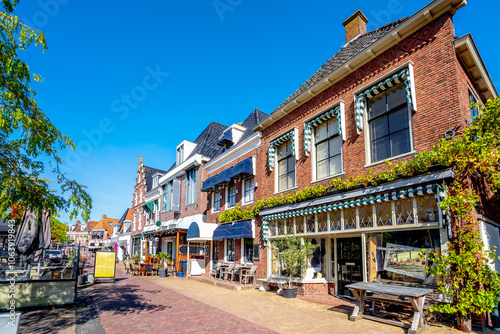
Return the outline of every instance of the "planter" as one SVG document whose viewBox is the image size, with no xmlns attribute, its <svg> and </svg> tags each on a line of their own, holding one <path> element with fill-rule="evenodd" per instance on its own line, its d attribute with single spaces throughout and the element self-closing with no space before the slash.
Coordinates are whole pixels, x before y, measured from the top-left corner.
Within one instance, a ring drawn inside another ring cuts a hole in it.
<svg viewBox="0 0 500 334">
<path fill-rule="evenodd" d="M 87 275 L 81 275 L 79 276 L 78 277 L 77 284 L 80 285 L 84 285 L 86 282 Z"/>
<path fill-rule="evenodd" d="M 165 269 L 159 268 L 158 271 L 159 277 L 167 277 L 167 274 Z"/>
<path fill-rule="evenodd" d="M 283 293 L 283 297 L 286 298 L 296 298 L 297 296 L 297 288 L 284 288 L 282 289 Z"/>
<path fill-rule="evenodd" d="M 92 273 L 88 274 L 87 278 L 87 282 L 90 283 L 94 283 L 94 275 L 95 274 Z"/>
<path fill-rule="evenodd" d="M 472 323 L 471 319 L 458 319 L 457 321 L 458 329 L 461 331 L 468 333 L 472 332 Z"/>
</svg>

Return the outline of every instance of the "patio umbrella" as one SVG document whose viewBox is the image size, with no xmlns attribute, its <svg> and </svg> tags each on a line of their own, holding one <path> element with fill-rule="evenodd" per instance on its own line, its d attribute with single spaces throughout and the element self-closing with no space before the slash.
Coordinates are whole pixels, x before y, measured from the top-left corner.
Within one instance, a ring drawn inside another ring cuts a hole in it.
<svg viewBox="0 0 500 334">
<path fill-rule="evenodd" d="M 23 214 L 21 225 L 18 227 L 14 244 L 18 253 L 22 254 L 27 256 L 32 254 L 38 247 L 39 239 L 38 241 L 39 227 L 38 220 L 34 213 L 30 210 L 26 210 Z"/>
<path fill-rule="evenodd" d="M 51 244 L 51 235 L 50 212 L 44 211 L 42 211 L 41 216 L 41 229 L 39 232 L 39 248 L 47 249 L 50 248 Z"/>
</svg>

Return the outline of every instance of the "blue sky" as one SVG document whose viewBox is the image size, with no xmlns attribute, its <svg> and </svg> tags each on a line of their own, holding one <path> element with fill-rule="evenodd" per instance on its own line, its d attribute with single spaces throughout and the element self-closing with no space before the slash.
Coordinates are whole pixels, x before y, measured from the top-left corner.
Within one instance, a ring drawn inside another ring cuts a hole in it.
<svg viewBox="0 0 500 334">
<path fill-rule="evenodd" d="M 32 71 L 45 77 L 43 84 L 34 84 L 39 105 L 57 127 L 73 139 L 77 147 L 75 152 L 62 152 L 68 174 L 86 186 L 93 199 L 92 220 L 97 220 L 104 214 L 118 219 L 131 204 L 139 154 L 143 156 L 145 165 L 168 170 L 175 158 L 175 148 L 183 139 L 192 141 L 212 120 L 227 125 L 241 121 L 256 107 L 269 114 L 305 81 L 345 43 L 344 29 L 341 23 L 360 8 L 370 21 L 367 26 L 370 30 L 404 16 L 410 16 L 430 2 L 426 1 L 393 0 L 386 2 L 360 1 L 344 3 L 340 7 L 336 1 L 270 1 L 254 0 L 164 1 L 131 1 L 21 0 L 15 13 L 26 23 L 43 31 L 46 36 L 49 49 L 44 53 L 37 47 L 20 54 Z M 495 61 L 499 53 L 499 46 L 493 42 L 499 30 L 497 15 L 500 5 L 497 1 L 471 1 L 454 16 L 456 37 L 471 33 L 496 87 L 500 85 L 500 70 Z M 69 222 L 68 214 L 61 213 L 62 221 Z"/>
</svg>

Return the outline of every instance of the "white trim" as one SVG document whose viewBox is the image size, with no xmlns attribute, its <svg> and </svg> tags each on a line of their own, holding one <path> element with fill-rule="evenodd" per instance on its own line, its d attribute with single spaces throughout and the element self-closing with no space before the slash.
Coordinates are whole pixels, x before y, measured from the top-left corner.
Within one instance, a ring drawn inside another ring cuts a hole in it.
<svg viewBox="0 0 500 334">
<path fill-rule="evenodd" d="M 337 177 L 345 174 L 344 167 L 344 157 L 343 146 L 345 139 L 344 140 L 345 132 L 345 121 L 342 121 L 343 128 L 341 128 L 342 133 L 341 136 L 341 172 L 336 174 L 319 179 L 317 177 L 317 161 L 315 132 L 317 127 L 313 127 L 311 135 L 311 161 L 312 167 L 311 173 L 312 179 L 311 183 L 317 182 Z M 342 101 L 341 106 L 341 113 L 345 109 L 343 108 L 344 104 Z M 344 116 L 341 116 L 341 119 L 344 120 Z"/>
<path fill-rule="evenodd" d="M 242 201 L 241 201 L 243 205 L 247 205 L 255 202 L 255 176 L 250 177 L 252 178 L 246 178 L 242 180 Z M 248 183 L 250 179 L 252 179 L 254 184 L 253 191 L 253 200 L 248 202 L 245 201 L 245 197 L 246 187 L 247 181 Z"/>
<path fill-rule="evenodd" d="M 447 12 L 451 12 L 453 16 L 456 11 L 467 4 L 467 0 L 435 0 L 400 24 L 395 29 L 364 49 L 342 66 L 340 66 L 334 71 L 294 99 L 278 110 L 273 111 L 268 117 L 256 125 L 253 129 L 261 131 L 285 116 L 297 108 L 321 93 L 373 59 L 373 56 L 378 56 L 429 23 L 428 19 L 429 15 L 434 18 L 438 17 Z"/>
<path fill-rule="evenodd" d="M 261 132 L 256 132 L 255 134 L 245 139 L 241 142 L 225 151 L 225 152 L 206 163 L 203 167 L 207 172 L 207 176 L 208 175 L 214 172 L 241 157 L 255 150 L 261 146 L 261 139 L 262 135 Z M 254 172 L 255 174 L 255 167 Z"/>
<path fill-rule="evenodd" d="M 176 177 L 179 177 L 185 174 L 186 170 L 190 169 L 192 167 L 198 166 L 202 164 L 202 162 L 206 162 L 210 160 L 208 157 L 202 156 L 201 154 L 197 154 L 192 157 L 184 161 L 181 165 L 177 166 L 169 172 L 159 179 L 159 186 L 163 186 L 165 184 L 169 181 Z"/>
<path fill-rule="evenodd" d="M 221 203 L 220 189 L 219 189 L 211 192 L 212 195 L 211 212 L 214 213 L 220 212 L 220 201 Z M 215 211 L 214 209 L 215 203 L 215 195 L 218 191 L 219 195 L 219 209 Z"/>
<path fill-rule="evenodd" d="M 379 164 L 383 164 L 385 161 L 389 161 L 401 158 L 407 156 L 417 154 L 418 152 L 414 150 L 411 151 L 397 156 L 392 157 L 388 159 L 383 160 L 372 163 L 367 164 L 363 167 L 365 168 L 374 166 Z"/>
</svg>

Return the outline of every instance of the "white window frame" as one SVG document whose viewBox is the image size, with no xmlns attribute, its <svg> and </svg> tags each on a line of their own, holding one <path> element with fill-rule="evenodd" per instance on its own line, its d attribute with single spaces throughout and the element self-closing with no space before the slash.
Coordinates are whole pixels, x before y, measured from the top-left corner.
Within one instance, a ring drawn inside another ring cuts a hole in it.
<svg viewBox="0 0 500 334">
<path fill-rule="evenodd" d="M 225 262 L 234 263 L 236 261 L 235 254 L 235 247 L 236 249 L 235 240 L 237 239 L 224 239 L 224 256 Z M 233 253 L 234 251 L 234 257 L 233 261 L 228 260 L 228 240 L 232 240 L 234 244 Z"/>
<path fill-rule="evenodd" d="M 341 172 L 322 178 L 317 178 L 317 160 L 316 155 L 317 157 L 316 146 L 316 127 L 314 127 L 313 132 L 311 136 L 311 152 L 312 174 L 312 182 L 315 182 L 329 179 L 337 177 L 345 173 L 344 168 L 344 157 L 343 146 L 344 138 L 343 140 L 345 130 L 343 129 L 342 135 L 340 135 L 341 145 Z M 319 113 L 321 114 L 325 112 Z M 332 107 L 335 108 L 336 106 Z"/>
<path fill-rule="evenodd" d="M 288 141 L 286 142 L 285 142 L 279 146 L 276 147 L 276 153 L 274 158 L 275 160 L 275 166 L 274 170 L 275 178 L 275 193 L 279 193 L 288 191 L 297 188 L 297 161 L 296 157 L 292 156 L 293 159 L 294 157 L 295 164 L 295 168 L 294 175 L 295 183 L 292 187 L 285 189 L 279 189 L 279 165 L 278 161 L 279 161 L 278 157 L 279 147 L 282 145 L 286 145 L 290 142 Z M 298 145 L 297 141 L 298 141 L 296 137 L 295 141 L 296 141 L 295 145 Z M 297 150 L 295 150 L 295 154 L 297 154 Z"/>
<path fill-rule="evenodd" d="M 134 214 L 133 227 L 133 231 L 136 231 L 136 227 L 137 219 L 136 214 Z"/>
<path fill-rule="evenodd" d="M 221 198 L 220 189 L 219 189 L 212 191 L 212 211 L 213 213 L 218 212 L 220 211 L 221 203 Z M 215 210 L 216 196 L 217 192 L 219 195 L 219 209 Z"/>
<path fill-rule="evenodd" d="M 139 223 L 138 230 L 141 230 L 142 228 L 142 215 L 143 214 L 139 213 Z"/>
<path fill-rule="evenodd" d="M 245 204 L 249 204 L 254 202 L 255 200 L 255 177 L 253 176 L 246 179 L 242 182 L 242 203 Z M 252 194 L 252 200 L 250 201 L 246 201 L 246 187 L 248 182 L 253 181 Z"/>
<path fill-rule="evenodd" d="M 479 99 L 478 100 L 477 96 L 472 88 L 468 85 L 468 95 L 469 103 L 468 107 L 471 119 L 470 123 L 471 125 L 474 121 L 473 116 L 473 109 L 469 107 L 472 102 L 470 100 L 470 98 L 471 94 L 475 101 L 475 103 L 478 103 Z M 478 110 L 477 116 L 479 116 L 479 107 Z"/>
<path fill-rule="evenodd" d="M 184 145 L 180 145 L 176 150 L 176 164 L 177 166 L 181 164 L 184 160 Z"/>
<path fill-rule="evenodd" d="M 227 209 L 234 208 L 236 205 L 236 193 L 237 195 L 236 186 L 234 182 L 232 186 L 234 189 L 234 205 L 232 206 L 230 206 L 230 197 L 229 190 L 231 187 L 231 185 L 229 185 L 225 187 L 226 189 L 225 193 L 226 197 L 225 198 L 225 208 Z"/>
<path fill-rule="evenodd" d="M 197 167 L 193 167 L 186 171 L 185 182 L 185 191 L 186 189 L 185 198 L 185 205 L 188 206 L 193 205 L 197 203 L 197 188 L 198 184 L 197 180 L 198 176 L 198 172 Z M 194 179 L 193 177 L 189 177 L 189 185 L 188 182 L 188 173 L 194 173 Z M 187 195 L 192 195 L 193 198 L 191 198 Z M 188 186 L 190 189 L 190 191 L 188 191 Z"/>
<path fill-rule="evenodd" d="M 252 250 L 253 252 L 254 242 L 253 238 L 240 238 L 241 248 L 241 263 L 244 264 L 252 264 L 254 263 L 253 259 L 255 258 L 253 257 L 252 261 L 245 261 L 245 243 L 244 245 L 245 239 L 251 239 L 252 241 Z"/>
<path fill-rule="evenodd" d="M 173 190 L 173 181 L 171 180 L 165 184 L 162 201 L 162 212 L 167 212 L 172 211 Z"/>
<path fill-rule="evenodd" d="M 417 99 L 415 91 L 415 80 L 413 66 L 414 65 L 410 62 L 400 66 L 388 74 L 384 76 L 372 81 L 354 93 L 355 96 L 361 93 L 365 90 L 384 80 L 406 68 L 408 68 L 411 82 L 412 108 L 408 107 L 409 121 L 410 151 L 381 161 L 372 161 L 371 150 L 371 139 L 368 118 L 369 104 L 367 100 L 365 111 L 363 113 L 363 122 L 365 145 L 365 155 L 366 163 L 364 167 L 367 167 L 383 163 L 387 160 L 388 161 L 417 153 L 414 146 L 413 126 L 412 111 L 417 111 Z"/>
</svg>

